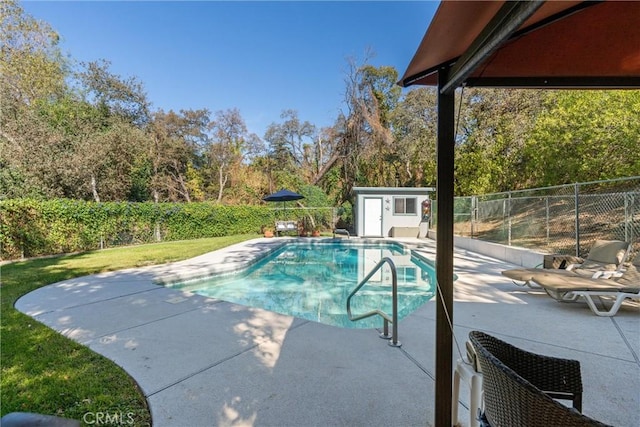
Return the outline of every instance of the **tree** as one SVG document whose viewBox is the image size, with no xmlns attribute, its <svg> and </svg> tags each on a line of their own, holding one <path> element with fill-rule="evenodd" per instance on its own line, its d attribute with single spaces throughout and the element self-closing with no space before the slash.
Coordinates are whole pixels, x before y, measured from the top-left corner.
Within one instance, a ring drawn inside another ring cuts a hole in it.
<svg viewBox="0 0 640 427">
<path fill-rule="evenodd" d="M 134 165 L 141 152 L 141 148 L 144 144 L 144 136 L 140 130 L 129 123 L 115 116 L 106 119 L 100 109 L 69 93 L 53 103 L 42 103 L 39 107 L 37 117 L 31 117 L 32 122 L 41 121 L 44 133 L 42 137 L 31 138 L 23 143 L 22 147 L 28 149 L 28 161 L 22 166 L 32 176 L 40 177 L 39 184 L 45 193 L 60 197 L 77 198 L 91 198 L 96 201 L 126 199 L 130 189 Z"/>
<path fill-rule="evenodd" d="M 208 109 L 201 110 L 181 110 L 179 114 L 171 110 L 167 113 L 160 109 L 152 115 L 147 131 L 149 136 L 148 157 L 151 167 L 151 181 L 150 186 L 153 199 L 156 203 L 160 201 L 191 201 L 191 194 L 194 189 L 190 188 L 190 182 L 198 181 L 193 177 L 189 178 L 189 174 L 194 172 L 194 165 L 199 162 L 199 152 L 206 146 L 208 139 L 207 130 L 210 122 Z"/>
<path fill-rule="evenodd" d="M 213 132 L 207 155 L 209 167 L 216 171 L 217 183 L 217 202 L 220 203 L 223 197 L 223 192 L 228 182 L 230 174 L 235 170 L 235 176 L 239 174 L 245 154 L 249 156 L 257 151 L 260 143 L 259 138 L 254 134 L 249 134 L 245 123 L 238 109 L 228 109 L 230 110 L 216 112 L 214 120 L 210 123 L 209 127 Z"/>
<path fill-rule="evenodd" d="M 137 126 L 142 127 L 149 121 L 149 103 L 142 83 L 135 77 L 124 78 L 109 71 L 110 61 L 101 60 L 89 62 L 83 65 L 84 69 L 76 75 L 85 91 L 87 100 L 104 112 L 105 117 L 113 115 L 120 117 Z"/>
<path fill-rule="evenodd" d="M 546 186 L 609 179 L 636 175 L 640 174 L 640 107 L 640 90 L 600 90 L 598 91 L 559 91 L 550 93 L 546 99 L 544 112 L 539 117 L 527 140 L 526 149 L 526 174 L 531 177 L 530 183 L 534 186 Z"/>
<path fill-rule="evenodd" d="M 0 187 L 6 196 L 26 196 L 55 195 L 56 191 L 51 191 L 45 185 L 48 177 L 43 174 L 48 158 L 48 142 L 56 137 L 50 137 L 46 122 L 38 115 L 38 103 L 50 102 L 65 93 L 66 88 L 65 79 L 67 64 L 61 54 L 58 44 L 59 36 L 49 25 L 26 14 L 17 1 L 8 0 L 0 3 L 0 163 L 3 171 L 0 175 Z"/>
<path fill-rule="evenodd" d="M 524 149 L 526 141 L 542 109 L 542 100 L 545 92 L 538 90 L 527 90 L 465 89 L 457 95 L 462 97 L 461 109 L 457 113 L 458 120 L 456 145 L 456 194 L 461 195 L 490 193 L 518 189 L 526 179 L 524 172 Z"/>
<path fill-rule="evenodd" d="M 37 111 L 23 106 L 17 120 L 6 120 L 2 125 L 2 136 L 0 140 L 0 162 L 3 167 L 3 172 L 0 176 L 3 197 L 63 197 L 64 193 L 58 173 L 66 171 L 58 165 L 58 160 L 64 153 L 60 151 L 64 146 L 61 135 L 52 132 L 45 120 L 39 115 Z"/>
<path fill-rule="evenodd" d="M 271 180 L 282 186 L 287 185 L 310 161 L 309 157 L 310 147 L 313 147 L 316 134 L 316 127 L 307 121 L 301 122 L 296 110 L 284 110 L 280 116 L 284 121 L 279 124 L 273 123 L 267 128 L 264 138 L 269 144 L 269 154 L 270 160 L 267 173 Z"/>
<path fill-rule="evenodd" d="M 110 72 L 106 61 L 89 63 L 76 74 L 80 85 L 76 92 L 68 91 L 64 98 L 57 102 L 49 105 L 46 110 L 48 121 L 53 128 L 62 133 L 66 154 L 60 161 L 65 164 L 67 173 L 73 175 L 77 188 L 66 191 L 81 197 L 90 194 L 94 201 L 125 199 L 129 193 L 135 167 L 145 142 L 141 127 L 148 119 L 146 95 L 141 84 L 134 78 L 124 79 Z"/>
<path fill-rule="evenodd" d="M 49 197 L 92 198 L 96 200 L 119 200 L 127 197 L 133 166 L 140 151 L 142 136 L 138 128 L 146 122 L 147 101 L 141 84 L 134 79 L 125 80 L 109 72 L 107 63 L 88 63 L 87 69 L 71 74 L 57 47 L 58 37 L 47 25 L 24 15 L 21 9 L 13 2 L 2 3 L 3 34 L 2 55 L 3 80 L 2 91 L 1 161 L 12 171 L 2 175 L 1 179 L 11 179 L 11 185 L 19 184 L 22 188 L 11 188 L 10 194 L 28 194 Z M 76 83 L 75 90 L 65 84 L 65 78 Z"/>
<path fill-rule="evenodd" d="M 340 149 L 341 136 L 336 126 L 322 128 L 308 156 L 309 171 L 311 172 L 311 177 L 310 181 L 312 185 L 317 185 L 327 174 L 341 156 Z"/>
<path fill-rule="evenodd" d="M 396 106 L 400 96 L 401 90 L 396 84 L 398 77 L 397 71 L 392 67 L 384 66 L 377 68 L 367 64 L 357 65 L 354 60 L 350 60 L 346 82 L 345 99 L 346 111 L 342 113 L 342 119 L 338 119 L 342 128 L 344 146 L 341 150 L 349 155 L 343 158 L 344 174 L 349 191 L 355 181 L 360 185 L 395 185 L 396 175 L 393 167 L 387 167 L 395 161 L 395 152 L 393 148 L 393 136 L 391 126 L 391 115 Z"/>
<path fill-rule="evenodd" d="M 399 102 L 396 108 L 390 113 L 395 143 L 394 149 L 396 153 L 397 163 L 397 173 L 399 177 L 399 184 L 405 186 L 425 186 L 434 185 L 436 181 L 436 154 L 437 124 L 436 91 L 431 88 L 422 87 L 409 91 Z"/>
<path fill-rule="evenodd" d="M 58 46 L 59 36 L 47 23 L 39 21 L 25 13 L 16 0 L 4 0 L 0 5 L 0 44 L 2 79 L 2 99 L 3 115 L 7 114 L 7 108 L 15 108 L 16 104 L 31 105 L 38 100 L 46 99 L 54 95 L 64 92 L 65 88 L 66 63 L 62 56 Z"/>
<path fill-rule="evenodd" d="M 42 169 L 38 172 L 50 179 L 46 186 L 51 189 L 55 189 L 62 197 L 75 198 L 82 198 L 91 197 L 96 201 L 101 201 L 98 189 L 98 180 L 97 171 L 100 167 L 101 159 L 108 155 L 108 145 L 100 138 L 101 145 L 95 140 L 104 132 L 108 131 L 108 125 L 103 123 L 101 111 L 73 94 L 69 92 L 64 96 L 54 102 L 43 102 L 39 107 L 39 115 L 46 123 L 50 141 L 43 147 L 35 147 L 29 151 L 37 159 L 39 149 L 45 149 L 48 156 L 42 161 L 34 163 L 33 167 Z"/>
</svg>

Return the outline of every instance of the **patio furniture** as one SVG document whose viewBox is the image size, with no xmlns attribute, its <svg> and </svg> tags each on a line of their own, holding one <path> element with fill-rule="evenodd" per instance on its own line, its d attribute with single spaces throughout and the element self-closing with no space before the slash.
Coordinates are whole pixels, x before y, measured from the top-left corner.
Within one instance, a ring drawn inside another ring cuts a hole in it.
<svg viewBox="0 0 640 427">
<path fill-rule="evenodd" d="M 636 254 L 634 262 L 621 273 L 608 279 L 596 279 L 576 276 L 572 277 L 553 274 L 539 273 L 532 276 L 531 281 L 542 287 L 551 297 L 561 302 L 575 302 L 579 297 L 583 297 L 594 314 L 604 317 L 611 317 L 616 315 L 623 302 L 626 298 L 640 300 L 640 254 Z M 607 309 L 599 309 L 594 300 L 597 296 L 602 301 L 602 297 L 613 298 L 613 304 Z"/>
<path fill-rule="evenodd" d="M 410 227 L 406 226 L 402 227 L 398 226 L 392 226 L 390 232 L 390 237 L 410 237 L 415 238 L 420 237 L 420 227 Z"/>
<path fill-rule="evenodd" d="M 569 266 L 573 264 L 578 264 L 582 262 L 582 258 L 573 255 L 559 254 L 547 254 L 543 256 L 543 268 L 548 269 L 565 269 Z"/>
<path fill-rule="evenodd" d="M 276 221 L 275 225 L 275 229 L 278 236 L 282 233 L 287 232 L 293 232 L 297 234 L 298 230 L 298 225 L 296 221 Z"/>
<path fill-rule="evenodd" d="M 466 356 L 457 360 L 456 366 L 454 371 L 453 390 L 452 421 L 458 423 L 459 390 L 460 380 L 466 381 L 470 389 L 469 418 L 469 427 L 479 427 L 479 411 L 481 406 L 482 396 L 482 375 L 475 352 L 470 342 L 466 341 Z"/>
<path fill-rule="evenodd" d="M 469 338 L 476 352 L 483 376 L 483 386 L 484 408 L 481 420 L 484 426 L 503 427 L 521 426 L 534 427 L 555 427 L 606 426 L 580 413 L 582 404 L 582 384 L 579 361 L 539 355 L 520 349 L 483 332 L 471 331 Z M 573 405 L 572 409 L 553 399 L 571 400 Z"/>
<path fill-rule="evenodd" d="M 531 282 L 532 275 L 540 273 L 551 273 L 569 276 L 599 277 L 603 272 L 612 272 L 619 271 L 622 267 L 629 254 L 631 246 L 628 242 L 616 240 L 596 240 L 586 258 L 570 256 L 564 258 L 565 263 L 558 264 L 561 268 L 556 269 L 538 268 L 522 268 L 506 270 L 501 273 L 513 280 L 516 285 L 521 286 L 538 287 L 536 284 Z M 553 255 L 555 258 L 559 255 Z"/>
<path fill-rule="evenodd" d="M 5 427 L 36 427 L 40 426 L 45 427 L 80 427 L 81 425 L 80 421 L 56 416 L 35 413 L 23 412 L 13 412 L 5 415 L 0 419 L 0 424 Z"/>
<path fill-rule="evenodd" d="M 262 200 L 269 202 L 282 202 L 283 214 L 285 213 L 286 201 L 296 201 L 306 198 L 302 195 L 286 189 L 282 189 L 282 190 L 264 197 Z M 297 236 L 298 226 L 296 221 L 276 221 L 275 227 L 276 235 L 280 237 L 280 233 L 287 232 L 295 232 Z"/>
</svg>

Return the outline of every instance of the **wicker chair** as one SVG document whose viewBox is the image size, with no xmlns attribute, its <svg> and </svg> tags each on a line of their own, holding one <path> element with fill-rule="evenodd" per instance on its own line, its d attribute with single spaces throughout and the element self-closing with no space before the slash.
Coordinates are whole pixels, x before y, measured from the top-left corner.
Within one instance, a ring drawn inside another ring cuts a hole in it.
<svg viewBox="0 0 640 427">
<path fill-rule="evenodd" d="M 520 349 L 482 332 L 473 331 L 468 335 L 478 357 L 483 376 L 484 409 L 481 422 L 492 427 L 511 427 L 515 426 L 540 427 L 607 426 L 581 414 L 582 394 L 582 385 L 579 361 L 563 359 L 535 354 Z M 573 408 L 568 407 L 553 399 L 573 400 Z"/>
</svg>

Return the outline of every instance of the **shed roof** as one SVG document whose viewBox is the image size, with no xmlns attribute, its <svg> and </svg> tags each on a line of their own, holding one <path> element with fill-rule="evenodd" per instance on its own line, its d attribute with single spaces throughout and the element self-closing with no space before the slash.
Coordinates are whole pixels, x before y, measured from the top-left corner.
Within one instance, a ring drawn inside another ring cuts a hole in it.
<svg viewBox="0 0 640 427">
<path fill-rule="evenodd" d="M 353 187 L 352 191 L 355 194 L 426 194 L 431 193 L 437 190 L 433 187 Z"/>
</svg>

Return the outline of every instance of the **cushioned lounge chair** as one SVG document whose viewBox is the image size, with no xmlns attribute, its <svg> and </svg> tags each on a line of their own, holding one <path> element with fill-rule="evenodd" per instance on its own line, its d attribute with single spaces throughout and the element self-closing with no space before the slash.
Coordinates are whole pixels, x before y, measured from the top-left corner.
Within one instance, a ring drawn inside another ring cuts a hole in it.
<svg viewBox="0 0 640 427">
<path fill-rule="evenodd" d="M 640 254 L 636 254 L 633 263 L 620 274 L 609 279 L 596 279 L 577 276 L 566 276 L 549 273 L 537 273 L 532 276 L 531 281 L 542 287 L 551 297 L 562 302 L 575 302 L 579 297 L 583 297 L 594 314 L 605 317 L 615 316 L 624 300 L 628 298 L 640 300 Z M 603 296 L 613 300 L 613 304 L 607 309 L 599 309 L 595 302 L 595 298 L 602 300 Z"/>
<path fill-rule="evenodd" d="M 628 256 L 631 245 L 627 242 L 616 240 L 596 240 L 593 245 L 589 254 L 585 259 L 578 257 L 570 257 L 571 262 L 563 269 L 524 268 L 512 269 L 503 271 L 502 274 L 513 280 L 516 285 L 521 286 L 537 287 L 536 283 L 531 281 L 533 275 L 541 273 L 552 273 L 567 276 L 598 277 L 606 276 L 620 270 Z"/>
<path fill-rule="evenodd" d="M 606 425 L 581 414 L 583 388 L 579 361 L 540 355 L 523 350 L 480 331 L 473 331 L 468 335 L 475 350 L 483 376 L 484 409 L 481 415 L 482 426 L 501 427 L 526 426 L 531 427 L 559 427 L 602 426 Z M 554 399 L 572 400 L 572 409 Z"/>
</svg>

